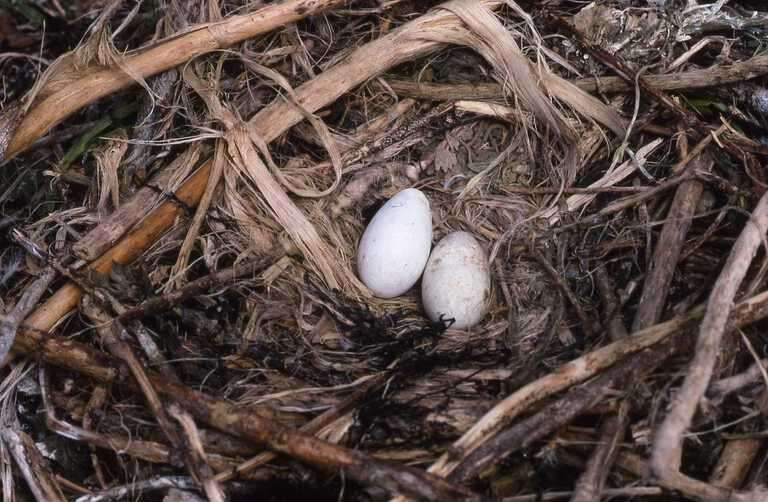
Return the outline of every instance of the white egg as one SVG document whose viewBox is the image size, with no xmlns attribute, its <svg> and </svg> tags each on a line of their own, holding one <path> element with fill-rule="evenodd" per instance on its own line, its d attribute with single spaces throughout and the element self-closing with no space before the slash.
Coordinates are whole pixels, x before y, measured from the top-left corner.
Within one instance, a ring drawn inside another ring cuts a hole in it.
<svg viewBox="0 0 768 502">
<path fill-rule="evenodd" d="M 358 250 L 357 266 L 360 277 L 364 283 L 378 298 L 391 298 L 404 294 L 417 282 L 423 271 L 429 257 L 432 235 L 432 223 L 429 201 L 423 193 L 416 189 L 407 189 L 398 193 L 383 205 L 375 215 L 362 236 Z"/>
<path fill-rule="evenodd" d="M 431 321 L 455 319 L 450 328 L 465 329 L 474 326 L 485 316 L 489 305 L 490 295 L 490 273 L 488 259 L 484 250 L 477 240 L 468 232 L 453 232 L 444 237 L 435 247 L 427 263 L 422 280 L 422 301 L 425 310 Z"/>
</svg>

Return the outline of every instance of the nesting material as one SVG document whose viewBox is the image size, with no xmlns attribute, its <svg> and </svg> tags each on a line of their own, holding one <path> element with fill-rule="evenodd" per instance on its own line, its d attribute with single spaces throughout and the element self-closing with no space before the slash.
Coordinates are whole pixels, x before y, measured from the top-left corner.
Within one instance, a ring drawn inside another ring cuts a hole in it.
<svg viewBox="0 0 768 502">
<path fill-rule="evenodd" d="M 365 231 L 360 242 L 358 253 L 358 271 L 363 282 L 378 298 L 392 298 L 403 294 L 416 284 L 426 265 L 431 247 L 432 227 L 430 204 L 426 197 L 421 191 L 412 188 L 401 191 L 393 197 L 377 212 Z"/>
<path fill-rule="evenodd" d="M 487 312 L 490 298 L 490 274 L 488 258 L 480 243 L 468 232 L 454 232 L 444 237 L 437 245 L 429 258 L 422 281 L 422 299 L 425 311 L 432 321 L 455 319 L 452 328 L 467 329 L 480 322 Z"/>
</svg>

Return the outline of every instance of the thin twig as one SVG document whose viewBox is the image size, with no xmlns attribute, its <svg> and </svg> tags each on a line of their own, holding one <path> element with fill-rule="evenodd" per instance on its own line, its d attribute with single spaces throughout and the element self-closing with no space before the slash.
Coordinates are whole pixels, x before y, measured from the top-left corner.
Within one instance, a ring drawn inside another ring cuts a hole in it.
<svg viewBox="0 0 768 502">
<path fill-rule="evenodd" d="M 630 498 L 648 496 L 650 497 L 663 495 L 662 489 L 657 487 L 630 487 L 607 489 L 603 490 L 603 494 L 607 497 L 628 497 Z M 573 497 L 573 492 L 561 491 L 563 492 L 546 492 L 541 494 L 523 495 L 505 497 L 500 501 L 505 502 L 542 502 L 567 499 Z"/>
<path fill-rule="evenodd" d="M 121 500 L 131 496 L 135 493 L 146 493 L 152 491 L 174 488 L 185 490 L 195 490 L 196 484 L 192 478 L 183 476 L 161 476 L 140 481 L 135 481 L 128 484 L 116 487 L 106 490 L 79 497 L 74 502 L 105 502 Z"/>
<path fill-rule="evenodd" d="M 208 463 L 207 456 L 204 450 L 197 427 L 192 417 L 176 405 L 169 406 L 169 414 L 179 422 L 185 435 L 189 445 L 189 454 L 192 460 L 195 464 L 195 470 L 201 477 L 200 482 L 208 498 L 212 502 L 225 502 L 226 496 L 222 488 L 217 480 L 214 476 Z"/>
<path fill-rule="evenodd" d="M 638 330 L 654 324 L 660 320 L 664 309 L 671 282 L 678 264 L 679 258 L 700 199 L 704 186 L 700 181 L 691 178 L 679 185 L 676 191 L 664 225 L 660 234 L 644 285 L 633 326 L 633 330 Z M 709 170 L 714 162 L 703 154 L 694 159 L 688 167 L 695 172 L 699 170 L 705 171 Z"/>
<path fill-rule="evenodd" d="M 38 278 L 27 287 L 21 297 L 13 308 L 4 318 L 0 318 L 0 365 L 4 362 L 13 344 L 19 325 L 35 308 L 57 273 L 52 267 L 46 267 L 40 274 Z"/>
<path fill-rule="evenodd" d="M 598 443 L 587 464 L 586 469 L 579 478 L 575 487 L 571 502 L 599 502 L 605 493 L 604 486 L 620 444 L 624 436 L 626 428 L 629 422 L 629 401 L 623 399 L 617 415 L 608 417 L 600 428 Z"/>
<path fill-rule="evenodd" d="M 545 257 L 537 250 L 532 250 L 532 254 L 537 261 L 548 274 L 558 287 L 574 309 L 577 316 L 581 322 L 582 327 L 588 336 L 595 336 L 599 328 L 590 317 L 588 317 L 577 297 L 562 276 L 553 266 L 546 257 Z"/>
<path fill-rule="evenodd" d="M 760 55 L 728 65 L 718 65 L 710 68 L 674 73 L 643 76 L 648 84 L 660 90 L 667 91 L 683 89 L 687 90 L 717 86 L 748 80 L 768 73 L 768 56 Z M 453 84 L 407 81 L 387 78 L 386 84 L 399 95 L 419 99 L 445 101 L 464 99 L 504 99 L 503 87 L 498 83 Z M 614 93 L 630 91 L 635 87 L 620 76 L 601 76 L 574 80 L 573 84 L 585 91 L 590 92 Z"/>
<path fill-rule="evenodd" d="M 177 290 L 161 296 L 150 298 L 135 307 L 130 308 L 121 313 L 114 320 L 122 322 L 159 314 L 170 309 L 186 300 L 202 293 L 220 284 L 229 284 L 239 278 L 255 274 L 264 268 L 267 262 L 265 259 L 260 258 L 242 262 L 234 265 L 230 268 L 214 272 L 194 280 Z"/>
<path fill-rule="evenodd" d="M 34 441 L 25 433 L 12 427 L 5 427 L 0 432 L 2 438 L 27 482 L 28 486 L 38 502 L 65 502 L 65 498 L 46 461 L 35 445 Z"/>
</svg>

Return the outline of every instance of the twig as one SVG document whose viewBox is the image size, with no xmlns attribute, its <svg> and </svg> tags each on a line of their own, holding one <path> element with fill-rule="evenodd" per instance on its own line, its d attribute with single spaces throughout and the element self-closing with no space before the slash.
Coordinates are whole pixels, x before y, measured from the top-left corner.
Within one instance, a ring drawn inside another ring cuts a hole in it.
<svg viewBox="0 0 768 502">
<path fill-rule="evenodd" d="M 225 502 L 226 496 L 222 488 L 213 475 L 204 450 L 197 427 L 192 417 L 181 409 L 176 404 L 169 407 L 169 414 L 178 421 L 183 430 L 189 445 L 189 454 L 196 467 L 195 471 L 201 476 L 200 482 L 208 498 L 212 502 Z"/>
<path fill-rule="evenodd" d="M 659 496 L 663 494 L 662 488 L 654 487 L 627 487 L 623 488 L 603 489 L 603 494 L 607 497 L 626 497 L 630 498 L 648 496 Z M 573 492 L 564 492 L 546 492 L 541 494 L 523 495 L 502 498 L 501 502 L 542 502 L 567 499 L 572 497 Z"/>
<path fill-rule="evenodd" d="M 148 362 L 162 375 L 170 380 L 178 383 L 180 381 L 173 367 L 168 361 L 146 327 L 140 321 L 133 321 L 128 325 L 147 358 Z"/>
<path fill-rule="evenodd" d="M 723 399 L 725 396 L 745 387 L 756 383 L 761 379 L 762 373 L 768 364 L 768 359 L 763 359 L 760 363 L 756 363 L 749 367 L 746 371 L 717 381 L 711 384 L 707 392 L 707 397 L 712 400 L 717 402 Z M 764 366 L 761 369 L 760 365 Z"/>
<path fill-rule="evenodd" d="M 698 405 L 709 384 L 737 289 L 745 275 L 750 264 L 768 229 L 768 194 L 764 194 L 758 203 L 745 227 L 733 247 L 727 261 L 716 282 L 710 295 L 705 316 L 701 324 L 694 357 L 681 389 L 655 437 L 651 459 L 651 466 L 655 475 L 668 482 L 675 482 L 687 495 L 712 500 L 731 500 L 740 501 L 757 500 L 758 492 L 733 494 L 689 477 L 679 471 L 682 452 L 683 435 L 688 428 Z"/>
<path fill-rule="evenodd" d="M 12 427 L 5 427 L 0 432 L 0 436 L 6 445 L 23 475 L 31 491 L 38 502 L 65 502 L 65 498 L 60 488 L 48 466 L 46 461 L 35 445 L 33 440 L 25 433 Z"/>
<path fill-rule="evenodd" d="M 667 91 L 683 89 L 688 90 L 725 85 L 751 79 L 768 73 L 768 56 L 762 55 L 728 65 L 716 66 L 709 68 L 670 74 L 650 75 L 643 76 L 648 84 L 660 90 Z M 402 96 L 427 100 L 448 101 L 464 99 L 503 99 L 504 93 L 501 85 L 494 83 L 464 84 L 450 84 L 407 81 L 387 78 L 386 83 L 396 93 Z M 586 77 L 571 82 L 586 92 L 616 93 L 634 90 L 634 83 L 630 84 L 624 78 L 616 76 Z"/>
<path fill-rule="evenodd" d="M 638 330 L 654 324 L 661 318 L 673 276 L 678 264 L 679 258 L 700 199 L 704 187 L 702 183 L 694 178 L 685 181 L 678 186 L 660 234 L 644 285 L 632 330 Z M 708 171 L 714 162 L 709 158 L 702 155 L 694 159 L 687 168 L 695 172 L 699 170 Z"/>
<path fill-rule="evenodd" d="M 78 484 L 59 475 L 55 475 L 55 478 L 60 485 L 65 489 L 73 493 L 80 494 L 91 494 L 92 491 Z"/>
<path fill-rule="evenodd" d="M 147 215 L 174 197 L 186 173 L 191 172 L 198 162 L 200 155 L 200 148 L 194 146 L 187 149 L 169 164 L 131 197 L 73 245 L 72 250 L 75 255 L 85 261 L 89 262 L 95 260 L 112 247 L 133 227 Z"/>
<path fill-rule="evenodd" d="M 568 187 L 570 188 L 549 187 L 502 186 L 499 190 L 505 193 L 515 194 L 538 195 L 562 194 L 566 195 L 581 194 L 621 193 L 634 193 L 643 192 L 653 187 L 641 186 L 616 186 L 594 187 Z M 492 199 L 495 195 L 487 194 L 487 197 Z M 473 200 L 471 197 L 466 200 Z"/>
<path fill-rule="evenodd" d="M 606 267 L 600 266 L 595 271 L 595 278 L 602 301 L 603 305 L 603 316 L 605 320 L 605 324 L 612 341 L 617 341 L 628 336 L 627 330 L 624 324 L 623 318 L 621 314 L 621 306 L 617 297 L 615 285 L 608 273 Z"/>
<path fill-rule="evenodd" d="M 129 484 L 82 496 L 74 500 L 77 502 L 106 502 L 125 499 L 135 493 L 145 493 L 151 491 L 173 488 L 185 490 L 195 490 L 196 484 L 192 478 L 183 476 L 161 476 L 141 481 L 136 481 Z"/>
<path fill-rule="evenodd" d="M 226 163 L 225 153 L 226 149 L 226 144 L 222 139 L 216 142 L 215 153 L 212 162 L 212 166 L 205 190 L 199 202 L 180 249 L 179 250 L 176 262 L 172 268 L 170 284 L 182 285 L 185 276 L 190 254 L 197 238 L 205 217 L 210 207 L 215 191 L 219 185 Z"/>
<path fill-rule="evenodd" d="M 638 167 L 642 168 L 648 158 L 659 145 L 664 142 L 660 139 L 656 139 L 638 149 L 633 158 L 626 161 L 611 171 L 606 173 L 603 177 L 591 184 L 590 187 L 608 186 L 618 183 L 636 171 Z M 596 198 L 597 194 L 576 194 L 568 197 L 565 201 L 565 211 L 574 212 L 590 203 Z M 560 209 L 555 207 L 538 212 L 539 217 L 548 219 L 549 225 L 554 226 L 561 218 Z M 644 194 L 641 194 L 628 197 L 639 197 Z"/>
<path fill-rule="evenodd" d="M 14 307 L 4 318 L 0 318 L 0 365 L 2 365 L 12 346 L 19 326 L 23 319 L 27 317 L 36 306 L 52 281 L 56 274 L 55 270 L 51 267 L 46 267 L 37 279 L 28 286 Z"/>
<path fill-rule="evenodd" d="M 759 438 L 745 438 L 743 439 L 729 439 L 726 443 L 710 476 L 709 481 L 713 485 L 725 488 L 737 489 L 741 486 L 749 471 L 755 458 L 759 452 L 763 444 L 763 440 Z"/>
<path fill-rule="evenodd" d="M 613 202 L 600 209 L 595 216 L 589 217 L 590 223 L 598 220 L 607 216 L 621 211 L 645 201 L 655 197 L 660 193 L 675 187 L 682 183 L 693 178 L 696 175 L 692 173 L 684 173 L 678 176 L 673 176 L 660 183 L 656 186 L 636 195 L 631 195 Z"/>
<path fill-rule="evenodd" d="M 622 401 L 617 415 L 608 417 L 600 428 L 598 443 L 587 465 L 586 469 L 579 478 L 570 502 L 598 502 L 605 493 L 604 486 L 620 444 L 624 436 L 626 428 L 629 422 L 629 403 L 626 399 Z"/>
<path fill-rule="evenodd" d="M 87 431 L 93 430 L 93 422 L 95 415 L 101 412 L 107 397 L 107 388 L 101 385 L 96 385 L 93 390 L 83 413 L 82 428 Z M 108 486 L 100 461 L 97 454 L 95 445 L 89 445 L 91 452 L 90 456 L 92 465 L 97 479 L 102 489 L 106 489 Z"/>
<path fill-rule="evenodd" d="M 586 315 L 578 299 L 569 286 L 563 278 L 546 258 L 537 250 L 532 250 L 532 255 L 556 284 L 573 308 L 583 327 L 585 333 L 591 337 L 597 333 L 599 327 L 594 324 L 593 320 Z"/>
<path fill-rule="evenodd" d="M 160 296 L 150 298 L 135 307 L 128 309 L 114 319 L 120 322 L 137 319 L 158 314 L 168 310 L 186 300 L 204 292 L 220 284 L 227 284 L 242 277 L 254 274 L 264 268 L 266 261 L 261 258 L 235 264 L 230 268 L 211 273 L 193 281 L 173 292 Z"/>
</svg>

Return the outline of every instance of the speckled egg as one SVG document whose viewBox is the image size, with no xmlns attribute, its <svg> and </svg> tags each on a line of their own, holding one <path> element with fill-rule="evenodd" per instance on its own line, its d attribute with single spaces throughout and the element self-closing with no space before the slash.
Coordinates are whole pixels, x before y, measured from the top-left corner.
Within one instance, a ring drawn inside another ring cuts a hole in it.
<svg viewBox="0 0 768 502">
<path fill-rule="evenodd" d="M 445 236 L 434 248 L 427 263 L 422 280 L 422 302 L 428 316 L 432 321 L 456 319 L 450 327 L 456 329 L 467 329 L 479 323 L 488 311 L 490 296 L 490 272 L 488 258 L 480 243 L 468 232 L 454 232 Z"/>
</svg>

